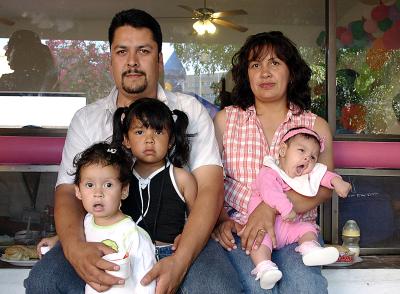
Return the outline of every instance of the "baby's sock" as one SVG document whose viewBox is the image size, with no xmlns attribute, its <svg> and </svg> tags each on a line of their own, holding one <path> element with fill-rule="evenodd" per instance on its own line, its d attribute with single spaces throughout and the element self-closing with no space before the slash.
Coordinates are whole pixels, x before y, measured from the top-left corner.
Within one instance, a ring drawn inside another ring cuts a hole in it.
<svg viewBox="0 0 400 294">
<path fill-rule="evenodd" d="M 318 266 L 330 264 L 336 262 L 339 256 L 339 252 L 336 248 L 332 247 L 321 247 L 317 241 L 307 241 L 296 247 L 296 251 L 302 253 L 302 259 L 304 264 L 308 266 Z"/>
<path fill-rule="evenodd" d="M 275 286 L 276 282 L 280 280 L 282 276 L 282 272 L 280 271 L 276 265 L 276 264 L 269 260 L 265 260 L 261 262 L 251 271 L 251 274 L 256 276 L 255 280 L 260 280 L 260 285 L 262 289 L 271 289 Z"/>
</svg>

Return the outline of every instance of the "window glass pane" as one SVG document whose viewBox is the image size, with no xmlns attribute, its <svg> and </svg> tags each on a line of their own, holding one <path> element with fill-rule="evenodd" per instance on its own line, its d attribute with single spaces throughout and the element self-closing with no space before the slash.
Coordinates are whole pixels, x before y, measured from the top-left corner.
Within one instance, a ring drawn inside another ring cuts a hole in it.
<svg viewBox="0 0 400 294">
<path fill-rule="evenodd" d="M 344 225 L 347 220 L 352 219 L 356 221 L 360 229 L 361 234 L 360 241 L 360 247 L 365 248 L 399 248 L 400 242 L 400 195 L 398 191 L 400 190 L 400 182 L 398 177 L 394 176 L 343 176 L 344 179 L 352 184 L 352 189 L 347 198 L 339 198 L 339 224 L 338 231 L 340 236 Z"/>
<path fill-rule="evenodd" d="M 325 0 L 252 1 L 243 0 L 235 1 L 207 1 L 207 7 L 215 11 L 244 10 L 247 14 L 234 15 L 223 18 L 235 25 L 224 26 L 216 23 L 216 34 L 197 35 L 193 31 L 192 13 L 178 6 L 184 4 L 195 9 L 202 7 L 203 1 L 195 0 L 185 1 L 175 0 L 163 1 L 127 1 L 90 0 L 84 1 L 42 0 L 38 1 L 24 0 L 3 0 L 0 6 L 0 86 L 0 98 L 12 94 L 20 97 L 36 99 L 50 97 L 57 99 L 61 96 L 70 99 L 85 98 L 85 103 L 90 103 L 107 95 L 114 83 L 109 71 L 110 64 L 107 31 L 113 15 L 118 11 L 133 7 L 146 10 L 159 20 L 163 33 L 163 51 L 164 73 L 160 82 L 167 89 L 192 93 L 207 107 L 212 115 L 218 107 L 213 106 L 221 88 L 221 80 L 229 71 L 233 54 L 244 42 L 247 36 L 265 31 L 280 30 L 297 44 L 301 53 L 313 69 L 312 86 L 313 111 L 321 115 L 326 116 L 325 65 L 324 31 L 325 25 Z M 0 234 L 7 234 L 13 237 L 16 231 L 26 228 L 30 216 L 31 227 L 40 231 L 42 221 L 40 217 L 48 205 L 53 206 L 52 195 L 56 176 L 56 172 L 42 173 L 41 178 L 33 171 L 25 172 L 25 181 L 23 172 L 1 172 L 0 179 Z M 21 65 L 27 68 L 27 75 L 3 86 L 3 79 L 14 72 L 8 64 L 7 58 L 15 53 L 7 53 L 9 39 L 16 31 L 27 30 L 31 31 L 30 35 L 39 36 L 40 44 L 35 36 L 37 46 L 47 52 L 47 57 L 38 57 L 38 53 L 34 54 L 33 45 L 24 45 L 24 52 L 32 56 Z M 48 122 L 25 121 L 21 123 L 0 123 L 0 127 L 15 127 L 32 124 L 47 128 L 61 126 Z M 64 107 L 57 103 L 52 106 L 46 104 L 45 113 L 57 113 L 56 110 L 66 111 Z M 47 59 L 47 68 L 40 71 L 34 62 L 45 63 Z M 231 91 L 232 84 L 227 77 L 226 90 Z M 0 109 L 10 103 L 0 99 Z M 12 112 L 15 117 L 19 115 L 19 107 L 13 106 L 16 110 Z M 37 193 L 31 190 L 38 185 Z M 35 202 L 30 195 L 37 195 Z M 246 32 L 241 32 L 242 27 L 247 28 Z M 45 114 L 36 116 L 49 117 Z M 38 111 L 30 108 L 31 112 Z M 73 106 L 78 108 L 83 105 Z"/>
<path fill-rule="evenodd" d="M 106 33 L 111 19 L 115 12 L 132 7 L 132 3 L 128 1 L 120 1 L 112 5 L 106 1 L 101 1 L 91 5 L 77 1 L 66 7 L 64 1 L 49 1 L 43 0 L 40 9 L 29 0 L 15 1 L 7 0 L 0 13 L 0 91 L 35 92 L 79 93 L 89 103 L 107 95 L 113 83 L 109 70 L 109 51 Z M 254 1 L 251 6 L 247 1 L 224 2 L 216 1 L 207 1 L 207 8 L 216 11 L 239 10 L 238 15 L 230 15 L 223 18 L 230 24 L 214 23 L 215 29 L 214 35 L 208 32 L 202 35 L 194 32 L 192 15 L 192 11 L 179 7 L 181 1 L 173 0 L 166 6 L 164 1 L 154 1 L 138 4 L 135 7 L 149 12 L 158 19 L 162 27 L 164 43 L 163 47 L 165 70 L 164 80 L 165 88 L 193 93 L 207 106 L 212 114 L 218 109 L 213 106 L 222 86 L 221 80 L 229 70 L 233 54 L 243 43 L 248 35 L 264 31 L 281 30 L 298 45 L 303 55 L 313 70 L 312 89 L 313 97 L 313 111 L 326 117 L 325 88 L 325 50 L 322 45 L 324 40 L 320 32 L 324 30 L 325 22 L 324 1 L 312 0 L 306 6 L 301 0 L 281 1 Z M 202 7 L 203 2 L 194 0 L 184 2 L 187 6 L 197 9 Z M 0 127 L 16 127 L 16 122 L 11 122 Z M 54 123 L 44 123 L 41 127 L 52 127 Z M 62 20 L 56 11 L 63 11 Z M 227 82 L 228 91 L 232 87 L 232 83 Z M 15 40 L 8 46 L 9 39 Z M 51 112 L 51 105 L 46 111 Z M 19 74 L 21 66 L 23 74 Z"/>
<path fill-rule="evenodd" d="M 337 53 L 337 71 L 336 75 L 337 87 L 337 134 L 400 134 L 400 85 L 399 81 L 400 71 L 400 7 L 397 1 L 374 1 L 338 0 L 338 6 L 336 35 Z"/>
</svg>

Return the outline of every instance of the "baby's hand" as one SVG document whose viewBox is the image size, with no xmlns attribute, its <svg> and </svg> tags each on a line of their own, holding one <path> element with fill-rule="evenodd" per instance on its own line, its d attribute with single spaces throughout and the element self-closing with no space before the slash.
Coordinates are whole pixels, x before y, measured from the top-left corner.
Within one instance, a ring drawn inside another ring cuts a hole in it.
<svg viewBox="0 0 400 294">
<path fill-rule="evenodd" d="M 345 181 L 341 178 L 340 177 L 336 177 L 332 179 L 331 183 L 339 197 L 345 198 L 351 190 L 351 184 Z"/>
<path fill-rule="evenodd" d="M 295 211 L 292 209 L 286 216 L 282 217 L 283 220 L 288 222 L 292 222 L 295 221 L 297 215 Z"/>
<path fill-rule="evenodd" d="M 44 238 L 38 243 L 36 249 L 40 259 L 42 257 L 42 253 L 41 249 L 42 247 L 46 247 L 50 250 L 56 244 L 59 239 L 57 235 L 55 236 Z"/>
</svg>

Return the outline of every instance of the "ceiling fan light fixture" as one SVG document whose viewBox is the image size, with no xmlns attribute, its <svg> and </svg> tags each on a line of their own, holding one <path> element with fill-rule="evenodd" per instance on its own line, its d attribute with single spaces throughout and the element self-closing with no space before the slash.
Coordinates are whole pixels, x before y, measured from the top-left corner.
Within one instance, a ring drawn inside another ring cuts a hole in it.
<svg viewBox="0 0 400 294">
<path fill-rule="evenodd" d="M 206 31 L 210 34 L 214 34 L 216 31 L 216 27 L 210 20 L 206 20 L 205 22 L 204 20 L 204 24 Z"/>
<path fill-rule="evenodd" d="M 196 21 L 193 25 L 193 29 L 197 32 L 198 35 L 204 35 L 204 34 L 206 30 L 206 29 L 202 20 L 200 20 Z"/>
<path fill-rule="evenodd" d="M 209 20 L 198 20 L 193 24 L 193 28 L 197 33 L 199 35 L 204 35 L 205 33 L 206 32 L 210 34 L 214 34 L 216 31 L 216 26 Z"/>
</svg>

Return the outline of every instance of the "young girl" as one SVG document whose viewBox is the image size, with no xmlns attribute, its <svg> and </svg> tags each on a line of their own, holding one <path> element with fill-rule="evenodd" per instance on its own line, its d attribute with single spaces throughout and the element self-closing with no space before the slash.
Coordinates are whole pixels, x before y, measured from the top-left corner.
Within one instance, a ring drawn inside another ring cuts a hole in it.
<svg viewBox="0 0 400 294">
<path fill-rule="evenodd" d="M 184 226 L 187 215 L 193 205 L 197 192 L 197 185 L 193 175 L 182 168 L 188 161 L 190 148 L 189 137 L 186 133 L 188 122 L 186 114 L 178 110 L 171 111 L 164 103 L 156 99 L 143 98 L 137 100 L 128 107 L 117 109 L 114 116 L 113 142 L 122 144 L 130 149 L 136 160 L 133 169 L 133 179 L 130 185 L 129 197 L 122 202 L 122 212 L 132 216 L 136 223 L 147 231 L 156 245 L 156 254 L 158 259 L 172 254 L 176 246 Z"/>
<path fill-rule="evenodd" d="M 305 265 L 309 266 L 324 265 L 335 262 L 339 255 L 338 249 L 331 247 L 321 247 L 317 239 L 317 226 L 308 222 L 298 220 L 292 204 L 285 194 L 288 190 L 292 189 L 302 195 L 312 197 L 316 195 L 320 185 L 335 190 L 340 197 L 346 197 L 351 188 L 350 184 L 342 180 L 340 176 L 327 170 L 327 166 L 317 162 L 319 155 L 324 149 L 324 141 L 313 131 L 304 127 L 290 129 L 283 137 L 279 147 L 279 158 L 276 162 L 272 157 L 268 156 L 264 159 L 264 165 L 261 169 L 252 187 L 253 193 L 250 199 L 248 208 L 250 213 L 263 201 L 277 210 L 279 214 L 275 221 L 275 230 L 278 249 L 295 242 L 300 244 L 295 250 L 301 254 Z M 273 248 L 271 239 L 267 233 L 261 245 L 257 250 L 253 250 L 250 255 L 256 267 L 252 272 L 256 276 L 256 280 L 260 279 L 261 289 L 271 289 L 282 276 L 281 272 L 271 260 L 271 253 Z"/>
<path fill-rule="evenodd" d="M 125 278 L 125 284 L 112 287 L 104 293 L 155 293 L 155 283 L 145 286 L 140 285 L 140 281 L 143 277 L 155 264 L 154 247 L 148 234 L 134 223 L 130 217 L 120 211 L 121 199 L 128 197 L 132 161 L 126 151 L 121 148 L 102 142 L 93 145 L 74 158 L 74 165 L 76 169 L 74 182 L 76 193 L 76 197 L 82 200 L 84 208 L 88 213 L 85 218 L 84 223 L 86 240 L 92 242 L 100 242 L 114 249 L 116 253 L 110 254 L 103 257 L 107 260 L 119 265 L 120 271 L 108 271 L 108 273 Z M 99 293 L 86 283 L 85 293 Z M 50 239 L 46 239 L 48 245 L 52 245 L 57 237 Z"/>
</svg>

